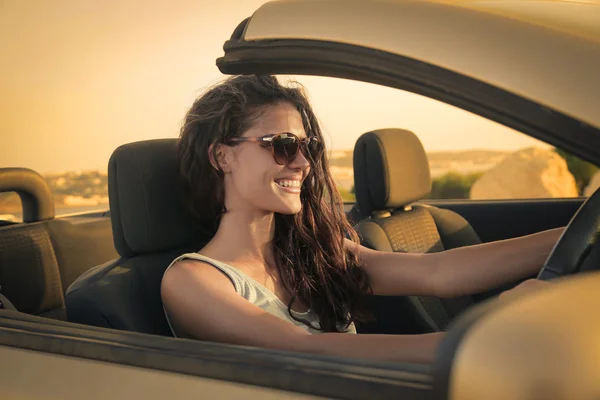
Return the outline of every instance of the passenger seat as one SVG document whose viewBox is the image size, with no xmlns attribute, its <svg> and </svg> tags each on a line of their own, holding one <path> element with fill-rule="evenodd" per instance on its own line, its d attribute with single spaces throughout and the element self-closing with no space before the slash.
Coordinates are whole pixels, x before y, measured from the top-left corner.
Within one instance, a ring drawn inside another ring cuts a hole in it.
<svg viewBox="0 0 600 400">
<path fill-rule="evenodd" d="M 414 133 L 400 129 L 382 129 L 365 133 L 357 140 L 354 151 L 354 176 L 357 207 L 363 219 L 356 226 L 364 246 L 377 250 L 410 253 L 433 253 L 453 248 L 481 243 L 479 236 L 465 219 L 453 211 L 416 203 L 431 192 L 431 179 L 428 161 L 424 148 Z M 461 312 L 474 302 L 470 296 L 453 299 L 442 299 L 431 297 L 374 297 L 373 302 L 374 311 L 381 323 L 362 326 L 362 332 L 415 333 L 441 331 Z"/>
</svg>

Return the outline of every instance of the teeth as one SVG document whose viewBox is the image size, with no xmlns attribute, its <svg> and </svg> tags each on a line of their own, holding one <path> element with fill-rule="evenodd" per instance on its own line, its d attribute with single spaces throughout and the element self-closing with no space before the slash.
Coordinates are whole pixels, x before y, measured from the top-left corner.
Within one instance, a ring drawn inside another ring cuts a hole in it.
<svg viewBox="0 0 600 400">
<path fill-rule="evenodd" d="M 296 180 L 280 180 L 275 182 L 282 187 L 290 187 L 299 188 L 300 186 L 300 181 Z"/>
</svg>

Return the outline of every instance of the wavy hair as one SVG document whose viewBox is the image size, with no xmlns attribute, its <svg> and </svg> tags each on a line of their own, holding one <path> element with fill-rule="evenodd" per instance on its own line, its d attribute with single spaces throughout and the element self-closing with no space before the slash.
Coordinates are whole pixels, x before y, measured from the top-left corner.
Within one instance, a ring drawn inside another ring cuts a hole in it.
<svg viewBox="0 0 600 400">
<path fill-rule="evenodd" d="M 346 217 L 341 199 L 330 174 L 327 156 L 325 150 L 320 159 L 311 163 L 311 171 L 301 190 L 302 210 L 294 215 L 275 214 L 275 231 L 272 247 L 278 272 L 282 283 L 292 296 L 287 310 L 294 319 L 326 332 L 346 331 L 350 323 L 367 321 L 371 316 L 366 307 L 366 298 L 372 291 L 366 274 L 360 266 L 357 256 L 344 246 L 344 237 L 358 243 L 358 235 Z M 224 172 L 210 162 L 209 149 L 212 144 L 229 143 L 231 138 L 239 137 L 257 121 L 268 107 L 287 102 L 295 107 L 300 113 L 307 136 L 316 136 L 323 142 L 321 129 L 302 87 L 297 83 L 293 86 L 282 86 L 274 76 L 234 76 L 211 88 L 195 101 L 185 117 L 177 147 L 181 186 L 186 205 L 197 218 L 207 234 L 214 235 L 226 210 L 224 203 Z M 313 326 L 307 321 L 294 316 L 290 311 L 297 300 L 307 304 L 319 319 L 319 327 Z M 215 160 L 217 145 L 211 148 Z"/>
</svg>

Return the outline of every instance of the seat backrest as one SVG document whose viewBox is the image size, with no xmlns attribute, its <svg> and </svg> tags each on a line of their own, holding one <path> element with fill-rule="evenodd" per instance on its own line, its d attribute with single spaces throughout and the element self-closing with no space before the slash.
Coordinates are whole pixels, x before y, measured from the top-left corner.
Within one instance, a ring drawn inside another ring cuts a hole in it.
<svg viewBox="0 0 600 400">
<path fill-rule="evenodd" d="M 31 314 L 60 319 L 65 319 L 64 291 L 79 275 L 100 263 L 116 258 L 117 254 L 113 246 L 110 219 L 99 217 L 75 217 L 60 219 L 54 219 L 54 205 L 50 188 L 41 176 L 32 170 L 21 168 L 2 168 L 0 172 L 0 192 L 15 192 L 21 197 L 23 212 L 23 222 L 0 227 L 0 284 L 3 293 L 15 306 L 19 311 Z"/>
<path fill-rule="evenodd" d="M 86 215 L 57 218 L 46 222 L 47 227 L 57 260 L 61 279 L 62 287 L 64 291 L 83 273 L 100 264 L 119 257 L 114 246 L 110 216 L 99 213 L 93 216 Z"/>
<path fill-rule="evenodd" d="M 355 189 L 358 207 L 364 218 L 357 225 L 358 232 L 364 245 L 377 250 L 413 253 L 429 253 L 481 242 L 476 233 L 464 218 L 451 211 L 414 203 L 428 195 L 431 189 L 431 177 L 426 153 L 418 138 L 410 131 L 399 129 L 382 129 L 363 134 L 356 142 L 354 153 Z M 404 299 L 398 298 L 396 302 L 409 301 L 421 319 L 420 323 L 427 329 L 434 331 L 441 330 L 459 313 L 473 301 L 470 297 L 446 300 L 430 297 L 409 297 Z M 396 310 L 410 307 L 397 304 L 388 306 Z"/>
<path fill-rule="evenodd" d="M 0 227 L 0 285 L 3 295 L 7 297 L 19 311 L 31 314 L 61 319 L 65 317 L 63 292 L 58 263 L 46 224 L 54 218 L 54 204 L 49 186 L 40 175 L 30 169 L 20 168 L 0 168 L 0 192 L 16 192 L 21 199 L 23 214 L 23 223 L 8 225 Z"/>
<path fill-rule="evenodd" d="M 110 158 L 108 171 L 109 195 L 114 243 L 120 258 L 114 262 L 99 266 L 83 275 L 70 286 L 65 296 L 68 319 L 73 322 L 152 334 L 171 335 L 163 311 L 160 293 L 160 283 L 164 272 L 173 259 L 185 252 L 198 251 L 208 239 L 198 230 L 199 226 L 180 201 L 177 182 L 176 139 L 160 139 L 133 143 L 118 147 Z"/>
</svg>

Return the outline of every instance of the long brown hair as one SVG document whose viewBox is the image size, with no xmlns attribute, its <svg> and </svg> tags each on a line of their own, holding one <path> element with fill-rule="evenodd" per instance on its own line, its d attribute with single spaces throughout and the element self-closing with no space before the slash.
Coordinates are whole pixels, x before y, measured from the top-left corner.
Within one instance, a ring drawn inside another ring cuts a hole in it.
<svg viewBox="0 0 600 400">
<path fill-rule="evenodd" d="M 358 243 L 358 236 L 346 218 L 341 198 L 330 175 L 326 152 L 311 165 L 311 171 L 302 188 L 301 194 L 302 210 L 294 215 L 275 214 L 275 232 L 272 244 L 277 269 L 284 286 L 293 295 L 287 310 L 293 318 L 310 325 L 308 321 L 297 318 L 291 313 L 292 306 L 299 299 L 310 307 L 319 320 L 320 329 L 327 332 L 344 331 L 351 322 L 367 320 L 371 315 L 366 311 L 366 296 L 372 292 L 366 273 L 360 267 L 358 257 L 344 247 L 344 237 Z M 228 143 L 231 138 L 240 136 L 260 117 L 267 107 L 286 102 L 296 107 L 300 113 L 307 136 L 316 136 L 323 142 L 320 126 L 300 85 L 282 86 L 274 76 L 235 76 L 213 87 L 196 100 L 186 115 L 178 144 L 179 169 L 183 194 L 188 206 L 209 234 L 214 234 L 225 211 L 223 171 L 210 163 L 209 149 L 212 144 Z M 212 146 L 214 154 L 217 146 Z"/>
</svg>

